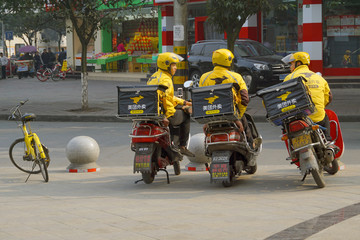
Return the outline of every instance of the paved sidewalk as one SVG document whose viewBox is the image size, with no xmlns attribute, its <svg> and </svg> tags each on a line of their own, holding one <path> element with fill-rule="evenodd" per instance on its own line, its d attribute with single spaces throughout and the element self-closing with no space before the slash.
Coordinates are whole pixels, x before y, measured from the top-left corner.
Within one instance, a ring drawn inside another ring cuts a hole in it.
<svg viewBox="0 0 360 240">
<path fill-rule="evenodd" d="M 23 107 L 23 111 L 35 113 L 38 117 L 38 121 L 121 121 L 115 117 L 117 113 L 117 85 L 134 85 L 145 84 L 139 80 L 144 74 L 138 74 L 125 73 L 116 75 L 117 77 L 110 81 L 106 80 L 88 80 L 88 93 L 89 109 L 86 111 L 81 111 L 81 80 L 67 79 L 64 81 L 54 82 L 50 80 L 46 82 L 41 82 L 34 78 L 13 79 L 0 80 L 0 119 L 6 119 L 9 114 L 9 109 L 22 100 L 29 99 L 29 102 Z M 328 106 L 338 114 L 340 121 L 360 121 L 360 88 L 333 88 L 334 101 Z M 265 121 L 266 112 L 259 97 L 251 99 L 247 112 L 255 118 L 255 121 Z"/>
<path fill-rule="evenodd" d="M 348 165 L 346 171 L 341 171 L 335 176 L 326 176 L 327 186 L 323 189 L 316 189 L 311 176 L 301 185 L 298 170 L 289 164 L 276 166 L 263 166 L 253 175 L 242 175 L 232 188 L 223 188 L 221 184 L 210 184 L 208 172 L 192 172 L 182 171 L 181 175 L 175 176 L 170 169 L 170 184 L 166 184 L 165 174 L 160 172 L 153 183 L 149 185 L 143 183 L 133 184 L 140 178 L 139 174 L 132 174 L 132 166 L 102 168 L 100 172 L 75 174 L 66 173 L 64 169 L 49 169 L 50 179 L 49 183 L 43 183 L 40 175 L 33 175 L 25 185 L 24 181 L 27 176 L 14 168 L 1 168 L 0 176 L 0 239 L 12 240 L 19 239 L 34 239 L 55 240 L 76 238 L 89 240 L 108 239 L 160 240 L 179 239 L 265 239 L 273 235 L 271 239 L 324 239 L 335 240 L 339 239 L 356 240 L 359 235 L 360 208 L 359 199 L 360 165 Z M 299 228 L 293 228 L 299 223 Z"/>
</svg>

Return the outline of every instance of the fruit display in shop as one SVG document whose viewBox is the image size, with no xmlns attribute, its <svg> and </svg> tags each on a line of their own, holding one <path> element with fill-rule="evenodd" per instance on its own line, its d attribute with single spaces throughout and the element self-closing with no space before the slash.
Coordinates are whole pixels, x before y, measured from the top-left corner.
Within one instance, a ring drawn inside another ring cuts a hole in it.
<svg viewBox="0 0 360 240">
<path fill-rule="evenodd" d="M 93 56 L 93 59 L 104 59 L 114 57 L 121 55 L 123 55 L 127 53 L 125 52 L 111 52 L 107 53 L 99 53 Z"/>
<path fill-rule="evenodd" d="M 126 48 L 129 54 L 133 54 L 134 51 L 138 51 L 145 52 L 150 54 L 158 51 L 158 47 L 157 26 L 157 21 L 151 20 L 146 20 L 141 22 L 139 27 L 135 33 L 134 32 L 134 37 L 132 38 Z"/>
<path fill-rule="evenodd" d="M 127 48 L 127 50 L 129 53 L 133 53 L 135 51 L 143 51 L 148 52 L 150 53 L 154 51 L 152 42 L 154 38 L 149 37 L 147 36 L 143 36 L 140 34 L 138 34 L 131 40 Z"/>
</svg>

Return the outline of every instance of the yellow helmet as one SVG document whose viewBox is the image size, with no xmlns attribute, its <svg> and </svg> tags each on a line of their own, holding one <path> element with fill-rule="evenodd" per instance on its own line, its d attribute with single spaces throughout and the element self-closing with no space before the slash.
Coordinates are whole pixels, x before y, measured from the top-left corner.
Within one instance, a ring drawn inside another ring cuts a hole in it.
<svg viewBox="0 0 360 240">
<path fill-rule="evenodd" d="M 234 56 L 232 52 L 230 50 L 226 49 L 218 49 L 213 52 L 212 58 L 212 62 L 214 66 L 217 66 L 230 67 L 234 58 Z"/>
<path fill-rule="evenodd" d="M 159 68 L 166 71 L 170 71 L 170 65 L 174 63 L 177 63 L 183 60 L 183 58 L 178 55 L 174 53 L 168 52 L 163 53 L 159 54 L 157 60 L 157 64 L 158 68 Z"/>
<path fill-rule="evenodd" d="M 304 52 L 296 52 L 296 53 L 288 55 L 281 60 L 285 63 L 290 63 L 294 61 L 299 61 L 303 64 L 305 65 L 309 65 L 310 63 L 310 55 L 308 53 Z"/>
</svg>

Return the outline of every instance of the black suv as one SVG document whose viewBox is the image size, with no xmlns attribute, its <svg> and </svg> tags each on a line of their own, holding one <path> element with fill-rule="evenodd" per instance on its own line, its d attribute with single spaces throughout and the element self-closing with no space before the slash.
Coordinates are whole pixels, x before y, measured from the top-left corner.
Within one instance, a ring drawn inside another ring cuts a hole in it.
<svg viewBox="0 0 360 240">
<path fill-rule="evenodd" d="M 271 50 L 260 43 L 259 42 L 247 39 L 240 39 L 235 41 L 234 52 L 235 58 L 233 64 L 233 70 L 241 74 L 248 88 L 249 93 L 253 93 L 258 89 L 270 86 L 280 82 L 284 79 L 286 75 L 290 73 L 290 66 L 285 64 L 281 61 L 282 57 L 276 54 Z M 191 46 L 188 58 L 189 68 L 189 79 L 198 81 L 203 73 L 213 70 L 212 57 L 213 51 L 223 48 L 227 48 L 227 42 L 224 40 L 205 40 L 203 41 L 199 41 Z"/>
</svg>

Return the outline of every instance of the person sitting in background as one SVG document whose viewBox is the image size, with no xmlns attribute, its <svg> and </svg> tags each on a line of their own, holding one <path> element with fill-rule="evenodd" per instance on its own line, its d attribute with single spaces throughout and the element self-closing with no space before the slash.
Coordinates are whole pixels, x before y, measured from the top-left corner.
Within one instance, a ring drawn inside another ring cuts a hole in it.
<svg viewBox="0 0 360 240">
<path fill-rule="evenodd" d="M 126 52 L 126 50 L 124 46 L 124 41 L 122 40 L 120 40 L 120 42 L 117 47 L 117 52 Z"/>
<path fill-rule="evenodd" d="M 343 55 L 342 65 L 345 67 L 352 67 L 351 58 L 351 52 L 350 50 L 346 50 L 344 57 Z"/>
</svg>

